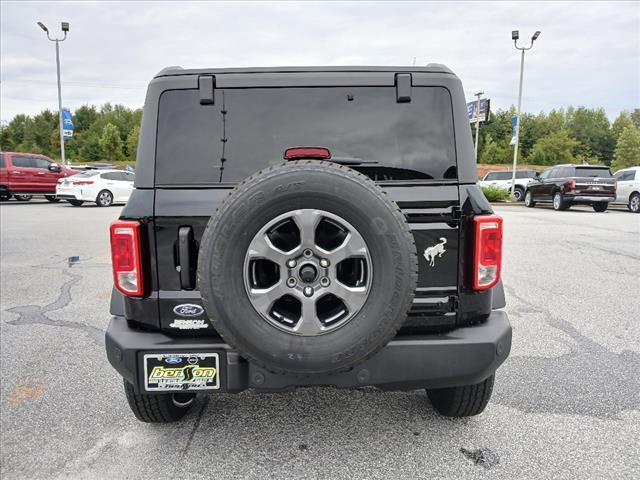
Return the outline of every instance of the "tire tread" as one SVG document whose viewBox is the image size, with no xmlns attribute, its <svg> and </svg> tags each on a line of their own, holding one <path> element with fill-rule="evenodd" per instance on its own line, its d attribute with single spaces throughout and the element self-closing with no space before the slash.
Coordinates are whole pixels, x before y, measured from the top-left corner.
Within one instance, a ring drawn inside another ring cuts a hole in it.
<svg viewBox="0 0 640 480">
<path fill-rule="evenodd" d="M 492 394 L 494 382 L 494 375 L 492 375 L 481 382 L 476 384 L 445 388 L 441 389 L 427 389 L 427 394 L 435 409 L 442 415 L 457 418 L 477 415 L 485 409 L 489 401 Z"/>
<path fill-rule="evenodd" d="M 189 411 L 190 407 L 177 407 L 173 403 L 171 394 L 160 394 L 156 395 L 142 394 L 136 394 L 132 385 L 124 379 L 124 385 L 126 397 L 130 408 L 138 420 L 148 423 L 167 423 L 179 420 Z"/>
</svg>

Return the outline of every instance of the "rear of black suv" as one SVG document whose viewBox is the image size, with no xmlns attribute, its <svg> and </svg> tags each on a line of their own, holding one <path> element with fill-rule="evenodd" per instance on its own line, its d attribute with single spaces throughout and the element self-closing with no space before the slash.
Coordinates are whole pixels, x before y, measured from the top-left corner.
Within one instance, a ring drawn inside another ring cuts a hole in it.
<svg viewBox="0 0 640 480">
<path fill-rule="evenodd" d="M 137 158 L 135 190 L 111 232 L 115 285 L 111 305 L 112 319 L 106 335 L 107 358 L 123 377 L 129 405 L 140 420 L 152 422 L 176 421 L 188 411 L 198 393 L 238 392 L 250 388 L 271 392 L 310 384 L 349 387 L 371 385 L 386 389 L 425 389 L 435 409 L 448 416 L 466 416 L 481 413 L 491 396 L 495 371 L 510 352 L 511 335 L 501 282 L 502 224 L 476 185 L 475 163 L 461 82 L 447 67 L 431 65 L 419 68 L 311 68 L 196 70 L 166 68 L 152 81 L 147 92 Z"/>
</svg>

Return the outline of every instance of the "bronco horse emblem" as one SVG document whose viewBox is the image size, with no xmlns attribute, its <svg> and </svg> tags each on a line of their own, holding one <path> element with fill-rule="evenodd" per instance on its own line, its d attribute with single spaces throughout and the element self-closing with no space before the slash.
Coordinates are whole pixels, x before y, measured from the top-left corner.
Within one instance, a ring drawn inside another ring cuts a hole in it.
<svg viewBox="0 0 640 480">
<path fill-rule="evenodd" d="M 434 266 L 435 258 L 436 256 L 441 257 L 447 250 L 443 247 L 447 242 L 446 238 L 440 236 L 440 242 L 433 246 L 427 248 L 424 252 L 424 256 L 427 261 L 432 268 Z"/>
</svg>

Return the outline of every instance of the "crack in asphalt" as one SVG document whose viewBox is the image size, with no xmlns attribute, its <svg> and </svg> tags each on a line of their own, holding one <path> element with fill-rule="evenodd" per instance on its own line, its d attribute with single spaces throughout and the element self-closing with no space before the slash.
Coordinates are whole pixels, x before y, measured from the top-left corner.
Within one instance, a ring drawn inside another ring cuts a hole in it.
<svg viewBox="0 0 640 480">
<path fill-rule="evenodd" d="M 195 422 L 193 427 L 190 433 L 182 453 L 185 455 L 189 450 L 193 441 L 195 434 L 199 427 L 203 417 L 203 415 L 208 405 L 210 400 L 210 396 L 206 395 Z"/>
<path fill-rule="evenodd" d="M 57 299 L 51 303 L 44 306 L 34 305 L 23 305 L 14 307 L 6 310 L 7 312 L 17 314 L 19 318 L 5 322 L 14 326 L 40 324 L 57 327 L 69 328 L 78 330 L 86 334 L 99 346 L 104 346 L 104 331 L 96 327 L 78 322 L 66 320 L 55 320 L 50 318 L 47 314 L 54 311 L 60 310 L 68 306 L 72 299 L 71 292 L 71 288 L 81 280 L 82 276 L 71 272 L 67 270 L 62 270 L 63 274 L 71 278 L 60 287 L 60 293 Z"/>
<path fill-rule="evenodd" d="M 583 242 L 577 241 L 572 241 L 572 247 L 579 246 L 600 251 L 611 255 L 618 256 L 622 257 L 626 259 L 636 260 L 640 260 L 640 256 L 611 249 L 599 246 L 592 243 Z"/>
<path fill-rule="evenodd" d="M 640 395 L 640 381 L 637 373 L 640 369 L 640 354 L 627 350 L 615 353 L 580 333 L 570 322 L 555 316 L 547 309 L 527 301 L 517 294 L 513 288 L 505 285 L 508 293 L 519 301 L 528 310 L 519 310 L 543 314 L 547 323 L 552 327 L 562 331 L 575 341 L 575 345 L 571 345 L 572 352 L 558 357 L 547 358 L 523 356 L 509 358 L 496 374 L 500 379 L 499 387 L 494 390 L 493 402 L 511 407 L 527 413 L 550 413 L 575 414 L 601 418 L 612 418 L 624 411 L 637 409 Z"/>
</svg>

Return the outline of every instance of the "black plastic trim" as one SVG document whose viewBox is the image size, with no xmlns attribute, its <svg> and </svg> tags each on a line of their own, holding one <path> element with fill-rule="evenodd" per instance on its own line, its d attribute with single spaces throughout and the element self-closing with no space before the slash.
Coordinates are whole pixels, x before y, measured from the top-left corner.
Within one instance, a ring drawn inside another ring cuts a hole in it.
<svg viewBox="0 0 640 480">
<path fill-rule="evenodd" d="M 205 338 L 175 338 L 162 333 L 144 332 L 131 329 L 122 317 L 113 317 L 106 332 L 106 347 L 108 359 L 115 369 L 139 391 L 143 383 L 139 352 L 212 351 L 225 351 L 224 380 L 227 392 L 238 392 L 247 388 L 269 391 L 283 390 L 297 386 L 330 385 L 341 388 L 351 388 L 369 385 L 387 389 L 437 388 L 466 385 L 477 383 L 490 376 L 504 361 L 510 352 L 512 331 L 505 311 L 493 311 L 484 324 L 452 330 L 446 334 L 399 337 L 392 341 L 373 357 L 349 371 L 337 374 L 301 376 L 287 374 L 274 374 L 243 360 L 240 355 L 219 339 Z"/>
</svg>

